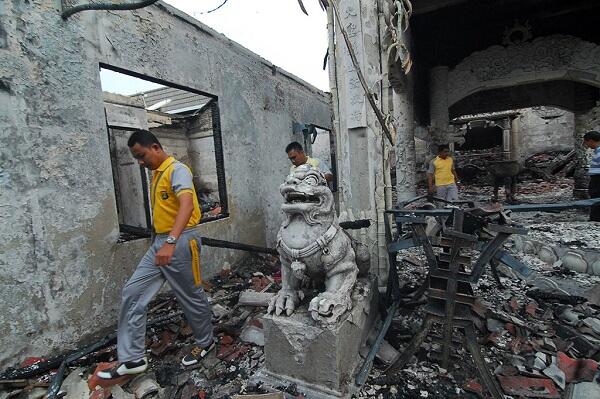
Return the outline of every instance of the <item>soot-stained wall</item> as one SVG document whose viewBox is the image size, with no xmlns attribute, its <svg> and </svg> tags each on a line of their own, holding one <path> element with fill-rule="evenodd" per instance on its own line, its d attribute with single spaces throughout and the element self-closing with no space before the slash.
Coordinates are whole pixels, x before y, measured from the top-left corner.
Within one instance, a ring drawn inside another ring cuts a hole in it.
<svg viewBox="0 0 600 399">
<path fill-rule="evenodd" d="M 331 126 L 331 109 L 328 95 L 292 76 L 184 14 L 160 2 L 141 10 L 120 12 L 88 11 L 64 20 L 60 18 L 60 0 L 6 0 L 0 7 L 0 220 L 0 347 L 0 366 L 14 365 L 27 355 L 45 355 L 72 348 L 91 333 L 114 324 L 122 286 L 148 245 L 147 239 L 118 243 L 119 231 L 98 65 L 106 64 L 217 96 L 220 112 L 230 218 L 202 225 L 203 236 L 261 245 L 272 245 L 280 222 L 280 198 L 278 187 L 290 167 L 283 148 L 293 139 L 292 122 L 312 123 L 325 127 Z M 235 263 L 244 253 L 206 248 L 203 252 L 203 276 L 209 276 L 220 270 L 225 262 Z"/>
</svg>

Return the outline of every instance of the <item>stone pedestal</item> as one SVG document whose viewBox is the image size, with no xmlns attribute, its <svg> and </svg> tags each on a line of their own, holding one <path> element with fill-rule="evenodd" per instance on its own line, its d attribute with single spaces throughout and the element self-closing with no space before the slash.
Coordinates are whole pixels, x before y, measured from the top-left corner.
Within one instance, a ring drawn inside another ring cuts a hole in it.
<svg viewBox="0 0 600 399">
<path fill-rule="evenodd" d="M 306 304 L 289 316 L 267 316 L 263 318 L 265 337 L 265 367 L 252 377 L 253 382 L 261 382 L 272 387 L 288 386 L 294 384 L 310 399 L 350 398 L 355 389 L 354 380 L 356 372 L 365 360 L 360 356 L 367 354 L 366 342 L 378 316 L 376 279 L 359 279 L 353 294 L 354 308 L 333 325 L 325 325 L 314 321 L 308 312 Z"/>
</svg>

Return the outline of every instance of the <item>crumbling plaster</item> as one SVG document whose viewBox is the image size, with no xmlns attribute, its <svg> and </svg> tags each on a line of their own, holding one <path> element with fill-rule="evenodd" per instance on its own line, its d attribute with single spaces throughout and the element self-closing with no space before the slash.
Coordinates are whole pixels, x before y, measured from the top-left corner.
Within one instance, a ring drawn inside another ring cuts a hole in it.
<svg viewBox="0 0 600 399">
<path fill-rule="evenodd" d="M 331 113 L 329 96 L 290 75 L 186 15 L 161 2 L 142 10 L 119 12 L 89 11 L 61 20 L 59 0 L 9 0 L 0 6 L 0 161 L 0 325 L 1 343 L 0 366 L 15 364 L 25 355 L 46 355 L 71 348 L 88 335 L 114 324 L 122 286 L 148 245 L 148 239 L 117 243 L 119 234 L 98 65 L 104 63 L 218 96 L 221 118 L 230 218 L 202 225 L 203 236 L 262 245 L 273 244 L 280 221 L 280 196 L 277 188 L 290 165 L 282 149 L 293 139 L 291 122 L 313 123 L 330 129 Z M 208 248 L 203 249 L 203 276 L 216 274 L 226 262 L 235 263 L 244 253 Z"/>
</svg>

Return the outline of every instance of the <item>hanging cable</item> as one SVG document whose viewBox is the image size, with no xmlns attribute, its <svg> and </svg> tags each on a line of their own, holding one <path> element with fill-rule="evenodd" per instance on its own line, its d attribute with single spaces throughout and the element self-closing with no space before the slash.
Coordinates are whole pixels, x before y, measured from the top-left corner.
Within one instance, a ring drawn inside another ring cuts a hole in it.
<svg viewBox="0 0 600 399">
<path fill-rule="evenodd" d="M 133 3 L 122 3 L 118 4 L 112 3 L 97 3 L 83 4 L 71 7 L 65 10 L 61 15 L 63 19 L 67 19 L 74 14 L 82 11 L 95 10 L 132 10 L 142 8 L 150 5 L 157 2 L 159 0 L 143 0 Z"/>
<path fill-rule="evenodd" d="M 220 5 L 210 10 L 202 12 L 195 12 L 194 15 L 199 15 L 208 14 L 214 12 L 218 10 L 226 4 L 229 0 L 224 0 Z"/>
</svg>

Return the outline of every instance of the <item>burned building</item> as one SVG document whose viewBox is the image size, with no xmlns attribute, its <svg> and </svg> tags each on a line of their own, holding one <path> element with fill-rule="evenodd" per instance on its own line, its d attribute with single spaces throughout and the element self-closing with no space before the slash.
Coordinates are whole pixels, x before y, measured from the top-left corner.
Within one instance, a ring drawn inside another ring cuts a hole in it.
<svg viewBox="0 0 600 399">
<path fill-rule="evenodd" d="M 0 208 L 2 217 L 0 253 L 2 348 L 0 363 L 6 366 L 16 356 L 61 350 L 113 324 L 122 286 L 147 248 L 149 238 L 139 238 L 135 230 L 149 227 L 143 176 L 124 146 L 130 130 L 147 127 L 165 138 L 166 149 L 182 156 L 197 173 L 197 187 L 215 204 L 205 207 L 206 219 L 201 228 L 204 236 L 251 244 L 272 245 L 279 223 L 279 185 L 290 168 L 284 149 L 290 141 L 303 139 L 302 133 L 293 134 L 293 123 L 310 124 L 331 129 L 330 97 L 172 7 L 161 2 L 149 8 L 124 13 L 90 12 L 77 14 L 67 19 L 61 18 L 61 2 L 51 0 L 31 2 L 10 1 L 3 4 L 0 13 L 0 107 L 2 131 Z M 195 107 L 173 101 L 166 107 L 151 107 L 161 100 L 156 92 L 145 93 L 146 103 L 138 96 L 103 95 L 100 68 L 145 80 L 195 98 Z M 236 251 L 214 251 L 208 248 L 203 251 L 202 272 L 205 279 L 236 263 L 244 254 Z"/>
<path fill-rule="evenodd" d="M 600 359 L 600 260 L 598 225 L 586 221 L 586 193 L 588 155 L 582 145 L 583 132 L 600 128 L 600 33 L 595 26 L 600 3 L 582 0 L 320 0 L 328 19 L 330 93 L 322 92 L 160 0 L 126 11 L 67 12 L 84 0 L 9 0 L 0 10 L 0 122 L 2 126 L 0 156 L 0 246 L 2 366 L 15 366 L 24 356 L 66 353 L 113 328 L 122 286 L 148 246 L 152 215 L 149 204 L 149 174 L 131 159 L 126 139 L 138 128 L 156 133 L 167 150 L 190 167 L 203 214 L 200 229 L 204 237 L 251 245 L 270 255 L 250 258 L 243 253 L 203 246 L 202 277 L 212 297 L 219 351 L 193 374 L 178 374 L 170 364 L 191 334 L 175 300 L 167 293 L 152 306 L 152 329 L 146 336 L 157 366 L 153 394 L 169 392 L 171 397 L 265 393 L 258 369 L 291 384 L 277 388 L 297 397 L 309 389 L 329 397 L 463 397 L 483 395 L 486 388 L 495 398 L 510 395 L 582 398 L 581 390 L 598 390 L 597 370 Z M 449 144 L 464 180 L 471 173 L 460 202 L 447 206 L 426 202 L 425 169 L 439 144 Z M 291 170 L 284 149 L 291 140 L 301 142 L 310 154 L 325 160 L 335 174 L 332 183 L 308 167 L 296 174 L 313 182 L 306 192 L 281 195 L 280 185 Z M 490 183 L 475 181 L 503 161 L 514 167 L 511 177 L 528 170 L 521 193 L 524 204 L 489 206 Z M 306 226 L 297 227 L 289 242 L 311 230 L 314 243 L 297 248 L 278 239 L 282 204 L 301 209 Z M 341 293 L 324 290 L 332 279 L 320 268 L 346 257 L 351 267 Z M 114 359 L 114 347 L 107 347 L 82 361 L 90 390 L 96 389 L 96 362 Z M 303 281 L 314 257 L 319 288 L 285 291 L 285 272 Z M 454 348 L 456 326 L 464 328 L 467 351 Z M 25 365 L 13 375 L 26 376 L 8 387 L 31 386 Z M 316 325 L 330 316 L 328 305 L 342 324 Z M 429 329 L 434 322 L 442 326 L 442 339 Z M 430 364 L 441 347 L 442 366 Z M 368 271 L 358 279 L 354 265 Z M 283 258 L 268 257 L 285 247 Z M 81 384 L 78 372 L 69 383 Z"/>
</svg>

